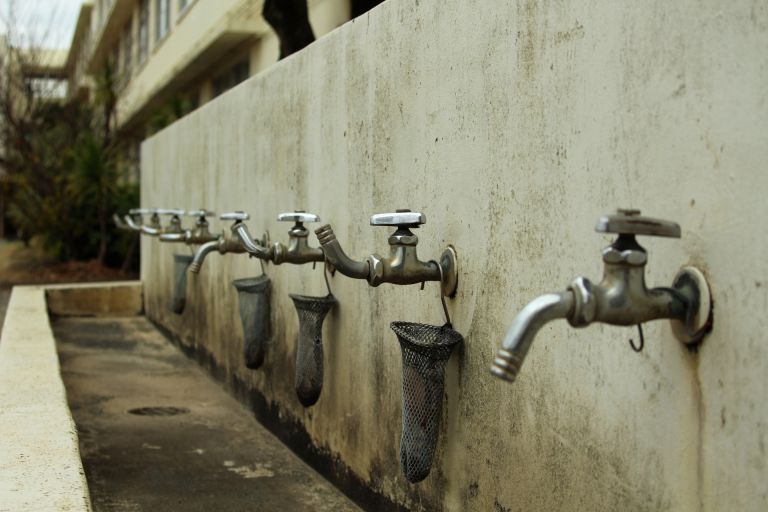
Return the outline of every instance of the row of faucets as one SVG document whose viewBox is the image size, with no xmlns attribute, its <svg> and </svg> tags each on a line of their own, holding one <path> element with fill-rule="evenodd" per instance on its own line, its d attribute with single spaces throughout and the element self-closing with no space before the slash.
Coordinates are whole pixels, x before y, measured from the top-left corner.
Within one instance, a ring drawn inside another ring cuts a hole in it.
<svg viewBox="0 0 768 512">
<path fill-rule="evenodd" d="M 601 283 L 596 284 L 583 277 L 576 278 L 564 292 L 542 295 L 528 304 L 515 318 L 491 368 L 492 375 L 508 381 L 515 379 L 535 335 L 546 322 L 563 317 L 574 327 L 584 327 L 596 322 L 625 326 L 638 325 L 656 319 L 671 319 L 675 337 L 689 345 L 697 345 L 712 328 L 712 302 L 707 282 L 702 272 L 694 267 L 683 267 L 674 279 L 671 287 L 646 288 L 644 272 L 648 252 L 636 241 L 636 235 L 680 238 L 681 230 L 677 223 L 640 216 L 639 210 L 618 210 L 616 214 L 601 217 L 595 229 L 599 232 L 617 234 L 617 238 L 603 251 L 604 273 Z M 418 239 L 412 230 L 427 222 L 423 214 L 406 210 L 373 215 L 370 220 L 371 226 L 389 226 L 397 229 L 389 236 L 390 253 L 388 257 L 372 254 L 363 260 L 352 260 L 343 250 L 330 225 L 326 224 L 314 231 L 321 247 L 311 247 L 308 242 L 309 231 L 303 224 L 320 220 L 317 215 L 301 211 L 280 214 L 276 220 L 293 222 L 287 245 L 277 242 L 270 244 L 268 233 L 260 239 L 253 239 L 245 223 L 250 217 L 242 211 L 220 214 L 220 220 L 232 221 L 231 236 L 210 233 L 207 218 L 215 213 L 204 209 L 189 211 L 174 209 L 133 209 L 123 218 L 115 216 L 117 227 L 134 230 L 167 242 L 180 242 L 198 246 L 189 270 L 198 273 L 208 253 L 245 253 L 276 264 L 287 263 L 300 264 L 321 262 L 351 278 L 364 279 L 373 287 L 387 282 L 401 285 L 440 281 L 442 295 L 455 297 L 458 280 L 457 254 L 452 246 L 447 247 L 438 260 L 421 261 L 416 254 Z M 181 218 L 184 214 L 197 218 L 194 229 L 183 229 Z M 163 227 L 160 216 L 170 216 L 169 222 Z"/>
<path fill-rule="evenodd" d="M 321 220 L 317 215 L 299 210 L 278 215 L 277 220 L 295 223 L 288 232 L 289 240 L 287 245 L 280 242 L 271 243 L 267 232 L 259 240 L 252 237 L 246 224 L 250 215 L 240 210 L 219 215 L 220 220 L 231 221 L 231 235 L 210 233 L 207 218 L 215 213 L 204 209 L 189 211 L 178 209 L 134 209 L 122 218 L 115 215 L 115 223 L 120 227 L 156 237 L 162 242 L 179 242 L 198 246 L 189 268 L 194 274 L 199 272 L 207 255 L 215 251 L 222 253 L 244 253 L 275 264 L 287 263 L 296 264 L 326 262 L 332 271 L 336 270 L 349 277 L 367 280 L 372 287 L 386 282 L 404 285 L 440 280 L 445 295 L 454 297 L 458 278 L 455 250 L 449 246 L 438 261 L 423 261 L 419 259 L 416 250 L 418 238 L 411 230 L 425 223 L 426 219 L 423 214 L 407 210 L 373 215 L 370 222 L 374 226 L 392 226 L 398 229 L 389 237 L 390 253 L 387 258 L 373 253 L 364 260 L 356 261 L 347 256 L 341 247 L 330 225 L 326 224 L 315 231 L 321 247 L 311 247 L 308 241 L 309 231 L 303 224 Z M 194 229 L 183 229 L 181 218 L 186 215 L 197 218 Z M 161 222 L 161 216 L 169 216 L 170 220 L 164 227 Z M 149 216 L 149 223 L 144 223 L 144 216 Z"/>
</svg>

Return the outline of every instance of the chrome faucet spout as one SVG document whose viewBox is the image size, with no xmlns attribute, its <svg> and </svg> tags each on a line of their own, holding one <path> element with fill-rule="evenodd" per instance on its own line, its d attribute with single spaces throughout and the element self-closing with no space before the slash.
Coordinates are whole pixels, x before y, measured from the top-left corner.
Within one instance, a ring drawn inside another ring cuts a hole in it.
<svg viewBox="0 0 768 512">
<path fill-rule="evenodd" d="M 130 215 L 124 215 L 123 219 L 125 223 L 128 227 L 130 229 L 137 232 L 141 231 L 141 226 L 135 222 L 134 218 Z"/>
<path fill-rule="evenodd" d="M 491 369 L 491 373 L 495 376 L 510 382 L 514 381 L 520 369 L 526 355 L 537 333 L 547 323 L 558 318 L 568 318 L 574 306 L 574 297 L 572 291 L 565 292 L 548 294 L 538 297 L 528 304 L 514 319 L 508 331 Z"/>
<path fill-rule="evenodd" d="M 216 239 L 203 244 L 198 247 L 189 266 L 189 271 L 196 274 L 200 272 L 201 267 L 208 254 L 219 249 L 220 244 L 223 242 L 223 235 Z"/>
<path fill-rule="evenodd" d="M 190 234 L 188 230 L 183 232 L 163 233 L 159 235 L 159 240 L 162 242 L 172 242 L 176 243 L 181 242 L 186 242 Z"/>
<path fill-rule="evenodd" d="M 357 279 L 369 279 L 370 271 L 369 263 L 366 261 L 355 261 L 348 257 L 341 247 L 329 223 L 315 230 L 316 235 L 320 244 L 326 260 L 340 272 L 349 277 Z"/>
<path fill-rule="evenodd" d="M 121 230 L 132 231 L 132 228 L 128 225 L 126 223 L 117 213 L 114 213 L 112 217 L 113 222 L 117 228 Z"/>
<path fill-rule="evenodd" d="M 245 223 L 241 221 L 234 223 L 231 229 L 232 233 L 236 236 L 242 246 L 244 251 L 258 258 L 265 260 L 271 260 L 273 256 L 273 252 L 271 248 L 263 246 L 252 238 Z"/>
<path fill-rule="evenodd" d="M 150 236 L 157 236 L 164 232 L 160 222 L 159 209 L 154 209 L 136 208 L 131 210 L 123 218 L 128 227 L 133 230 Z M 151 215 L 149 225 L 144 224 L 143 219 L 143 215 Z"/>
<path fill-rule="evenodd" d="M 140 227 L 141 233 L 145 234 L 149 236 L 155 236 L 155 237 L 159 236 L 162 232 L 162 228 L 155 228 L 143 225 L 140 225 Z"/>
</svg>

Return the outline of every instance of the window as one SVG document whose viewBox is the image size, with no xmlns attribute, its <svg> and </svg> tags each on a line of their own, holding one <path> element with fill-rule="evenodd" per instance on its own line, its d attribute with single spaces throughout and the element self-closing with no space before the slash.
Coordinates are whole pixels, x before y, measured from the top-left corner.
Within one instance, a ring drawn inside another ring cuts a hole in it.
<svg viewBox="0 0 768 512">
<path fill-rule="evenodd" d="M 133 48 L 132 25 L 132 20 L 129 20 L 124 30 L 122 38 L 122 54 L 123 58 L 122 65 L 122 69 L 126 77 L 130 76 L 132 65 Z"/>
<path fill-rule="evenodd" d="M 106 22 L 109 13 L 114 4 L 114 0 L 99 0 L 98 5 L 99 18 L 99 22 L 100 28 Z"/>
<path fill-rule="evenodd" d="M 27 82 L 28 91 L 27 91 L 30 96 L 47 100 L 65 99 L 67 92 L 67 81 L 56 78 L 33 78 Z"/>
<path fill-rule="evenodd" d="M 170 0 L 156 0 L 156 25 L 155 40 L 159 41 L 167 35 L 170 25 Z"/>
<path fill-rule="evenodd" d="M 250 59 L 247 57 L 240 61 L 228 70 L 213 80 L 213 89 L 214 97 L 218 96 L 229 89 L 234 87 L 245 80 L 250 76 Z"/>
<path fill-rule="evenodd" d="M 149 18 L 149 0 L 141 0 L 139 9 L 138 50 L 138 61 L 141 65 L 146 59 L 148 54 L 149 34 L 148 30 Z"/>
</svg>

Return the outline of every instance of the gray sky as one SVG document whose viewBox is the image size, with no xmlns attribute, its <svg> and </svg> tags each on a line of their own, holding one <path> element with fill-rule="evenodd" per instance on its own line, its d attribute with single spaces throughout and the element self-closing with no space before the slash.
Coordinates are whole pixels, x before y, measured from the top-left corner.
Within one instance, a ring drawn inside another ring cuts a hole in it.
<svg viewBox="0 0 768 512">
<path fill-rule="evenodd" d="M 7 33 L 9 17 L 11 6 L 15 6 L 17 31 L 24 46 L 31 45 L 55 48 L 68 48 L 71 41 L 82 0 L 0 0 L 0 32 Z"/>
</svg>

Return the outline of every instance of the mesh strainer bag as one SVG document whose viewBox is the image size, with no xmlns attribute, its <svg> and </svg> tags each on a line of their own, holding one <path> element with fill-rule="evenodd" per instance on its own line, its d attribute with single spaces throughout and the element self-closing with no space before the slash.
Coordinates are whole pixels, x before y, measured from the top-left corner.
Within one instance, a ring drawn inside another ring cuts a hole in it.
<svg viewBox="0 0 768 512">
<path fill-rule="evenodd" d="M 323 355 L 322 326 L 326 315 L 337 302 L 334 296 L 330 294 L 324 297 L 313 297 L 291 294 L 299 319 L 299 330 L 296 355 L 295 387 L 299 401 L 305 408 L 314 405 L 319 398 L 323 383 Z"/>
<path fill-rule="evenodd" d="M 421 481 L 429 474 L 435 450 L 441 420 L 444 385 L 444 367 L 455 345 L 463 339 L 461 334 L 446 325 L 438 326 L 406 322 L 392 322 L 391 327 L 397 336 L 401 346 L 403 366 L 402 401 L 402 433 L 400 449 L 401 467 L 408 481 L 413 483 Z"/>
<path fill-rule="evenodd" d="M 269 277 L 264 274 L 258 277 L 234 280 L 233 284 L 238 291 L 239 307 L 244 339 L 243 354 L 246 366 L 251 369 L 257 369 L 262 365 L 270 335 L 270 298 L 271 283 Z"/>
<path fill-rule="evenodd" d="M 193 258 L 191 255 L 183 254 L 174 254 L 174 287 L 170 306 L 172 311 L 177 314 L 181 314 L 184 310 L 186 302 L 187 274 L 187 270 Z"/>
</svg>

